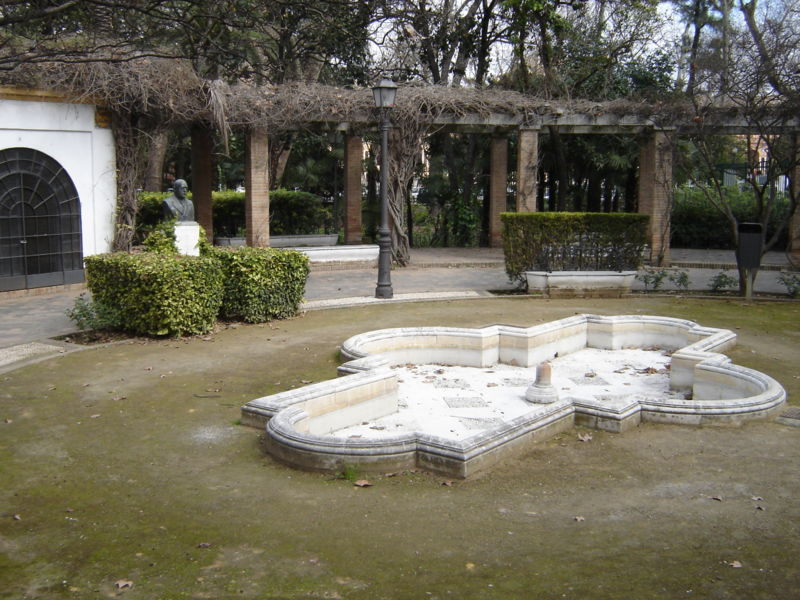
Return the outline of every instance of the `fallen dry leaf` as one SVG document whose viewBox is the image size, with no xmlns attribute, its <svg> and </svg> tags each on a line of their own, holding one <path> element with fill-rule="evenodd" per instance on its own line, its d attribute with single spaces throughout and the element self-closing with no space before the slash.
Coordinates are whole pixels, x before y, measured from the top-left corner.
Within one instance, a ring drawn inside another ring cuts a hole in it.
<svg viewBox="0 0 800 600">
<path fill-rule="evenodd" d="M 728 564 L 733 568 L 742 568 L 742 564 L 740 561 L 736 560 L 732 561 Z"/>
<path fill-rule="evenodd" d="M 577 437 L 579 441 L 584 442 L 588 442 L 592 441 L 593 438 L 591 434 L 587 433 L 579 433 Z"/>
<path fill-rule="evenodd" d="M 762 498 L 764 497 L 756 496 L 752 496 L 751 499 L 752 501 L 756 501 L 756 502 L 765 500 Z"/>
<path fill-rule="evenodd" d="M 124 580 L 123 579 L 116 581 L 114 585 L 116 589 L 129 589 L 133 587 L 134 582 L 130 580 Z"/>
<path fill-rule="evenodd" d="M 202 542 L 197 545 L 198 548 L 209 548 L 211 547 L 211 543 L 206 542 Z"/>
<path fill-rule="evenodd" d="M 312 381 L 310 380 L 302 380 L 300 382 L 303 384 L 307 384 L 305 385 L 312 383 Z"/>
<path fill-rule="evenodd" d="M 446 480 L 441 482 L 441 485 L 450 487 L 451 486 L 453 485 L 453 481 L 451 480 Z"/>
<path fill-rule="evenodd" d="M 12 520 L 20 521 L 22 520 L 20 515 L 18 514 L 14 514 L 12 518 L 14 519 Z"/>
<path fill-rule="evenodd" d="M 367 480 L 358 480 L 353 483 L 354 486 L 359 487 L 369 487 L 373 485 L 372 483 Z"/>
<path fill-rule="evenodd" d="M 581 516 L 575 516 L 574 519 L 577 522 L 584 522 L 585 520 L 585 518 Z"/>
<path fill-rule="evenodd" d="M 13 423 L 13 420 L 9 418 L 7 418 L 4 420 L 5 424 L 9 424 Z"/>
<path fill-rule="evenodd" d="M 722 502 L 722 499 L 723 500 L 721 496 L 711 496 L 710 498 L 713 500 L 717 501 Z"/>
<path fill-rule="evenodd" d="M 470 571 L 474 570 L 475 566 L 475 564 L 470 562 L 467 562 L 465 566 L 467 570 L 471 570 Z"/>
</svg>

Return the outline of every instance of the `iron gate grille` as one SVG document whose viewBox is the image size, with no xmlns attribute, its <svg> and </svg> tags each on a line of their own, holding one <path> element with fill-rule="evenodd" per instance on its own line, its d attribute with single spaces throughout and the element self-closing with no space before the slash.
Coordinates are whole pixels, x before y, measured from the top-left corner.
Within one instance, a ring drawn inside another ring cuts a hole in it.
<svg viewBox="0 0 800 600">
<path fill-rule="evenodd" d="M 0 149 L 0 291 L 75 283 L 83 280 L 80 202 L 76 189 L 70 177 L 57 161 L 42 152 L 27 148 Z"/>
</svg>

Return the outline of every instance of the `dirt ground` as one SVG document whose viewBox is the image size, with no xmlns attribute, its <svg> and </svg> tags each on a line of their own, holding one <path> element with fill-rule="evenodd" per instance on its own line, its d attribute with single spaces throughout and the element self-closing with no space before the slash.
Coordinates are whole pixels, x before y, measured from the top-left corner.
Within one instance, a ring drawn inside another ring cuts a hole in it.
<svg viewBox="0 0 800 600">
<path fill-rule="evenodd" d="M 738 300 L 695 300 L 676 298 L 553 301 L 522 298 L 387 305 L 313 312 L 285 322 L 225 328 L 212 335 L 193 339 L 119 343 L 68 354 L 0 376 L 0 598 L 253 599 L 345 598 L 349 599 L 506 598 L 800 598 L 800 428 L 766 422 L 737 427 L 692 427 L 645 424 L 623 435 L 585 430 L 567 432 L 468 480 L 451 482 L 419 471 L 369 477 L 372 487 L 358 488 L 346 479 L 297 471 L 274 462 L 259 449 L 260 431 L 238 425 L 240 405 L 253 398 L 335 376 L 339 344 L 351 335 L 375 328 L 420 325 L 480 326 L 495 323 L 530 325 L 578 313 L 668 315 L 737 331 L 740 345 L 729 354 L 735 362 L 767 372 L 783 384 L 793 405 L 800 399 L 800 302 L 745 304 Z M 591 433 L 591 442 L 579 441 L 577 433 Z"/>
</svg>

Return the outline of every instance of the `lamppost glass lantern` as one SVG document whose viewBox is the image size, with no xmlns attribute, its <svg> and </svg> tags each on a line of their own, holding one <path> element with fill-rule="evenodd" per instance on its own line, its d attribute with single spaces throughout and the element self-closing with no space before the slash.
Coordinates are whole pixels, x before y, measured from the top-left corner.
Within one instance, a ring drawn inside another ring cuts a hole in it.
<svg viewBox="0 0 800 600">
<path fill-rule="evenodd" d="M 390 126 L 388 115 L 390 109 L 394 107 L 397 89 L 397 85 L 388 78 L 383 78 L 373 89 L 373 95 L 376 106 L 380 112 L 381 149 L 380 174 L 381 219 L 378 234 L 379 255 L 378 260 L 378 280 L 374 297 L 388 299 L 393 297 L 393 290 L 390 277 L 392 252 L 392 243 L 389 225 L 388 192 L 388 171 L 389 167 L 388 148 L 388 134 Z"/>
<path fill-rule="evenodd" d="M 397 85 L 391 80 L 387 78 L 382 78 L 378 84 L 372 88 L 375 105 L 378 109 L 389 108 L 393 108 L 395 105 L 395 100 L 397 89 Z"/>
</svg>

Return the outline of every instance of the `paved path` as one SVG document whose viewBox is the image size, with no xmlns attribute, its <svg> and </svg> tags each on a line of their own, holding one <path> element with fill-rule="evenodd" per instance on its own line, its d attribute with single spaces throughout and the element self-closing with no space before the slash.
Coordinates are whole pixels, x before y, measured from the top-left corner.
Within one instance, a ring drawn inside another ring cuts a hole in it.
<svg viewBox="0 0 800 600">
<path fill-rule="evenodd" d="M 504 271 L 502 249 L 479 248 L 475 249 L 416 249 L 412 251 L 412 267 L 392 270 L 391 275 L 395 297 L 397 301 L 451 297 L 471 297 L 488 294 L 488 290 L 514 289 Z M 73 332 L 75 328 L 65 314 L 81 291 L 71 290 L 39 295 L 0 295 L 0 350 Z M 377 268 L 369 269 L 330 271 L 313 271 L 307 284 L 306 295 L 309 309 L 335 305 L 354 305 L 387 301 L 373 299 L 377 278 Z M 697 290 L 708 289 L 709 282 L 725 265 L 731 269 L 730 275 L 736 276 L 734 252 L 672 249 L 674 264 L 711 266 L 711 268 L 686 268 L 691 282 L 690 289 Z M 786 290 L 777 280 L 779 271 L 763 269 L 757 276 L 755 292 L 782 293 Z M 767 253 L 763 263 L 775 269 L 788 264 L 784 253 Z M 675 289 L 674 285 L 667 281 L 662 289 Z M 643 285 L 637 281 L 633 289 L 643 289 Z"/>
</svg>

